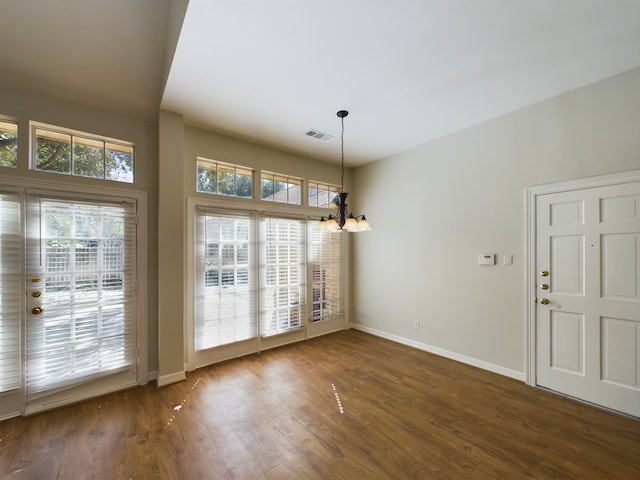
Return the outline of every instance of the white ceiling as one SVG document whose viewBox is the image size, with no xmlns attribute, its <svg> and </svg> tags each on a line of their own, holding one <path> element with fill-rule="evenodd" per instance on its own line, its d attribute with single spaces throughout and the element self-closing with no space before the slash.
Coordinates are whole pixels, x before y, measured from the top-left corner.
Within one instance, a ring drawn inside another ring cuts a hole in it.
<svg viewBox="0 0 640 480">
<path fill-rule="evenodd" d="M 318 3 L 307 0 L 190 0 L 176 46 L 173 27 L 184 12 L 185 0 L 0 0 L 2 14 L 0 84 L 145 118 L 154 118 L 159 108 L 181 113 L 187 123 L 325 161 L 339 162 L 340 121 L 335 113 L 342 108 L 351 111 L 345 122 L 345 164 L 353 166 L 377 160 L 569 90 L 640 66 L 640 0 L 324 0 Z M 336 137 L 322 142 L 304 135 L 311 128 Z"/>
</svg>

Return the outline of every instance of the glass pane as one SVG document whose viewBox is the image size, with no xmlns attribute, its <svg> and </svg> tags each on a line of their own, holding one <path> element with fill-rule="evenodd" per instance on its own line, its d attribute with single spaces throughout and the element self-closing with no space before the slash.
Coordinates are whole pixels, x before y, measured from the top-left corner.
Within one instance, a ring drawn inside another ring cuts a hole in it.
<svg viewBox="0 0 640 480">
<path fill-rule="evenodd" d="M 236 169 L 236 179 L 237 185 L 236 196 L 243 198 L 252 198 L 252 171 L 244 169 Z"/>
<path fill-rule="evenodd" d="M 17 125 L 12 123 L 0 121 L 0 166 L 13 167 L 17 167 Z"/>
<path fill-rule="evenodd" d="M 133 147 L 109 143 L 105 143 L 105 154 L 106 152 L 104 178 L 110 180 L 118 181 L 128 183 L 133 183 Z"/>
<path fill-rule="evenodd" d="M 216 193 L 217 189 L 216 174 L 216 164 L 211 165 L 204 162 L 198 161 L 197 166 L 197 192 Z"/>
<path fill-rule="evenodd" d="M 272 200 L 274 192 L 274 183 L 273 176 L 268 176 L 263 175 L 261 182 L 262 188 L 261 186 L 262 193 L 261 191 L 261 196 L 262 200 Z"/>
<path fill-rule="evenodd" d="M 79 176 L 95 178 L 104 178 L 104 142 L 80 137 L 73 137 L 73 174 Z"/>
<path fill-rule="evenodd" d="M 253 253 L 249 251 L 251 245 L 250 241 L 237 242 L 238 238 L 251 238 L 252 220 L 245 218 L 235 218 L 223 216 L 201 216 L 198 222 L 198 235 L 201 239 L 196 245 L 197 256 L 201 259 L 204 254 L 204 276 L 198 275 L 198 282 L 196 294 L 196 320 L 195 343 L 198 351 L 251 338 L 256 335 L 255 300 L 255 281 L 252 273 Z M 199 259 L 196 264 L 201 264 Z"/>
<path fill-rule="evenodd" d="M 134 210 L 132 206 L 118 204 L 110 205 L 51 200 L 41 200 L 38 206 L 41 213 L 39 228 L 34 222 L 32 234 L 41 233 L 38 245 L 34 244 L 28 254 L 42 259 L 44 282 L 43 313 L 37 321 L 27 322 L 25 355 L 27 360 L 27 392 L 38 392 L 61 386 L 84 382 L 88 376 L 108 374 L 114 369 L 133 368 L 134 362 L 133 324 L 135 303 L 132 289 L 135 285 L 134 268 Z"/>
<path fill-rule="evenodd" d="M 40 170 L 67 174 L 71 174 L 71 135 L 40 129 L 36 129 L 36 169 Z"/>
<path fill-rule="evenodd" d="M 216 193 L 223 195 L 235 196 L 236 190 L 236 186 L 235 182 L 236 178 L 235 173 L 233 168 L 225 167 L 218 165 L 217 178 L 217 185 L 218 189 Z"/>
</svg>

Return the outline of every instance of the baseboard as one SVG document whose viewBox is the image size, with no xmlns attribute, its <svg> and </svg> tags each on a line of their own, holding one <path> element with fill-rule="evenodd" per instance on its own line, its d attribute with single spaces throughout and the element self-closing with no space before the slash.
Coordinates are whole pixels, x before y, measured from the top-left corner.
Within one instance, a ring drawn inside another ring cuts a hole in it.
<svg viewBox="0 0 640 480">
<path fill-rule="evenodd" d="M 463 363 L 524 382 L 525 380 L 525 374 L 521 372 L 470 357 L 409 339 L 382 331 L 361 325 L 351 323 L 350 328 L 361 331 L 399 343 Z"/>
<path fill-rule="evenodd" d="M 159 371 L 155 370 L 147 373 L 147 383 L 157 380 L 158 376 L 158 372 Z"/>
<path fill-rule="evenodd" d="M 185 371 L 182 371 L 160 376 L 157 377 L 157 386 L 160 387 L 186 380 L 186 376 Z"/>
</svg>

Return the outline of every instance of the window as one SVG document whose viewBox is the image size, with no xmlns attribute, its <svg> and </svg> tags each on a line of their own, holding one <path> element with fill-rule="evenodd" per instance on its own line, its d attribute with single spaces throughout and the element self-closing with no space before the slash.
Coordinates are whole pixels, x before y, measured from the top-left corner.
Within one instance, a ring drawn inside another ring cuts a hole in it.
<svg viewBox="0 0 640 480">
<path fill-rule="evenodd" d="M 20 201 L 17 194 L 0 192 L 0 393 L 13 390 L 19 387 L 21 366 L 20 357 L 20 310 L 21 306 L 20 273 L 20 243 L 21 239 L 20 224 Z"/>
<path fill-rule="evenodd" d="M 35 152 L 34 165 L 36 170 L 92 178 L 96 178 L 127 183 L 133 183 L 134 170 L 133 161 L 133 146 L 125 142 L 108 140 L 87 134 L 80 134 L 52 127 L 34 126 L 34 136 Z"/>
<path fill-rule="evenodd" d="M 17 143 L 18 139 L 17 124 L 8 121 L 0 120 L 0 166 L 11 167 L 17 167 Z"/>
<path fill-rule="evenodd" d="M 263 335 L 270 335 L 300 327 L 304 325 L 306 289 L 305 222 L 301 220 L 268 217 L 261 220 L 260 229 L 260 289 L 261 293 L 260 310 L 260 316 Z"/>
<path fill-rule="evenodd" d="M 253 198 L 252 188 L 253 178 L 253 170 L 249 168 L 214 161 L 205 159 L 197 159 L 197 183 L 196 188 L 198 192 L 209 193 L 244 198 Z"/>
<path fill-rule="evenodd" d="M 301 205 L 301 192 L 302 180 L 300 179 L 263 171 L 261 175 L 261 196 L 262 200 L 276 202 L 298 205 Z"/>
<path fill-rule="evenodd" d="M 310 223 L 308 227 L 309 246 L 308 265 L 310 276 L 311 292 L 312 296 L 311 301 L 311 318 L 313 322 L 334 319 L 340 316 L 342 307 L 341 298 L 341 279 L 343 235 L 319 231 L 316 224 Z"/>
<path fill-rule="evenodd" d="M 28 311 L 25 342 L 27 394 L 44 392 L 63 386 L 77 385 L 90 379 L 125 370 L 135 373 L 135 291 L 136 287 L 135 270 L 135 203 L 98 203 L 45 198 L 35 198 L 30 210 L 35 216 L 29 220 L 28 264 L 33 281 L 39 280 L 43 312 Z"/>
<path fill-rule="evenodd" d="M 329 208 L 331 202 L 339 191 L 341 189 L 337 186 L 315 182 L 309 182 L 308 199 L 309 207 Z"/>
<path fill-rule="evenodd" d="M 196 260 L 197 264 L 196 297 L 196 350 L 198 351 L 255 337 L 257 329 L 255 306 L 256 291 L 254 251 L 254 219 L 248 215 L 231 216 L 199 211 L 197 215 L 197 231 Z"/>
<path fill-rule="evenodd" d="M 223 358 L 229 350 L 235 355 L 254 344 L 248 341 L 304 328 L 309 321 L 340 320 L 342 315 L 341 286 L 342 248 L 344 236 L 316 230 L 316 223 L 300 218 L 290 218 L 254 212 L 232 212 L 227 210 L 200 205 L 195 207 L 193 271 L 194 275 L 194 311 L 191 350 L 196 365 L 208 364 Z M 231 349 L 215 348 L 229 346 L 239 342 L 246 342 Z"/>
</svg>

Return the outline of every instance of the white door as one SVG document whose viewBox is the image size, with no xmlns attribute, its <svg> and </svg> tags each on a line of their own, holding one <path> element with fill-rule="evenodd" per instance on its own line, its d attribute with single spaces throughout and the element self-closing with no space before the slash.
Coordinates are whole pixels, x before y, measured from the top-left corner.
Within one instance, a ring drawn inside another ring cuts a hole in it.
<svg viewBox="0 0 640 480">
<path fill-rule="evenodd" d="M 136 204 L 120 200 L 82 200 L 31 193 L 25 203 L 23 194 L 0 191 L 0 260 L 0 418 L 46 409 L 78 400 L 135 385 L 137 369 L 136 312 Z M 21 229 L 25 218 L 26 230 Z"/>
<path fill-rule="evenodd" d="M 635 416 L 640 417 L 640 182 L 536 196 L 536 289 L 536 372 L 538 385 L 593 403 Z"/>
</svg>

